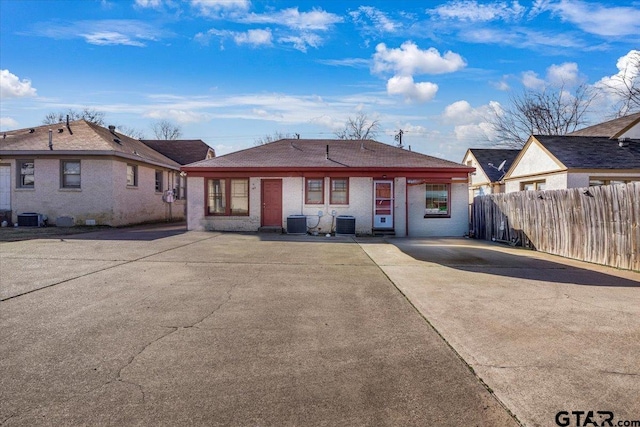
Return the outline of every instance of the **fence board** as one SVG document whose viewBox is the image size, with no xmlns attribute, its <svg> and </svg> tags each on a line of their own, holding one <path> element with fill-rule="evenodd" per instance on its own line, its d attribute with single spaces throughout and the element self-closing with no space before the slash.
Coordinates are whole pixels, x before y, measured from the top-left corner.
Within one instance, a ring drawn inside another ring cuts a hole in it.
<svg viewBox="0 0 640 427">
<path fill-rule="evenodd" d="M 640 271 L 640 183 L 635 183 L 594 187 L 579 189 L 544 191 L 528 191 L 475 197 L 472 207 L 472 229 L 476 238 L 497 241 L 503 241 L 570 258 L 626 269 Z"/>
</svg>

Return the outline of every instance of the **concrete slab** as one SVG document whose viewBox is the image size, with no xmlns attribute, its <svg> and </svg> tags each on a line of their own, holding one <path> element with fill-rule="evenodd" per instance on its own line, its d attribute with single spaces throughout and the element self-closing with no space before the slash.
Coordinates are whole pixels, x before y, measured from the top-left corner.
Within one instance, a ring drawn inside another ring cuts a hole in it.
<svg viewBox="0 0 640 427">
<path fill-rule="evenodd" d="M 3 426 L 30 425 L 392 425 L 518 425 L 511 416 L 351 238 L 330 243 L 321 240 L 191 232 L 155 238 L 143 233 L 138 241 L 119 234 L 84 236 L 73 242 L 53 242 L 55 259 L 35 241 L 0 246 L 12 270 L 35 260 L 67 260 L 75 263 L 48 263 L 41 276 L 77 275 L 57 284 L 3 301 L 0 313 L 0 422 Z M 80 271 L 83 262 L 113 262 L 114 258 L 125 262 L 93 271 Z M 19 276 L 3 278 L 3 285 Z"/>
<path fill-rule="evenodd" d="M 640 300 L 640 274 L 575 261 L 535 252 L 464 239 L 393 239 L 392 244 L 361 242 L 363 248 L 387 275 L 517 417 L 527 426 L 554 426 L 558 411 L 614 411 L 616 421 L 640 420 Z"/>
</svg>

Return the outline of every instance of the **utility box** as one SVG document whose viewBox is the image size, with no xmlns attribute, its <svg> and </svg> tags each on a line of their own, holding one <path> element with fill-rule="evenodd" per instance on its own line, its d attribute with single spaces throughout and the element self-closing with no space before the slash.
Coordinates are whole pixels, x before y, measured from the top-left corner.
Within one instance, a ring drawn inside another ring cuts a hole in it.
<svg viewBox="0 0 640 427">
<path fill-rule="evenodd" d="M 336 219 L 336 236 L 341 235 L 347 236 L 351 236 L 355 235 L 355 220 L 356 220 L 354 216 L 346 215 L 339 215 Z"/>
<path fill-rule="evenodd" d="M 302 215 L 291 215 L 287 217 L 287 234 L 307 234 L 307 220 L 306 216 Z"/>
<path fill-rule="evenodd" d="M 59 227 L 72 227 L 75 225 L 75 221 L 73 217 L 67 216 L 56 217 L 56 226 Z"/>
</svg>

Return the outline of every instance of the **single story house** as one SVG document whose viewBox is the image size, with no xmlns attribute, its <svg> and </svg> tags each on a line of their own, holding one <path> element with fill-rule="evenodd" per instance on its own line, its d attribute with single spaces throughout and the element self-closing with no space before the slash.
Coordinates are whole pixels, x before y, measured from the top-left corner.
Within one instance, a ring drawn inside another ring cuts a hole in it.
<svg viewBox="0 0 640 427">
<path fill-rule="evenodd" d="M 579 136 L 604 137 L 617 140 L 623 138 L 636 139 L 640 139 L 640 112 L 621 117 L 581 129 L 568 134 L 568 136 Z"/>
<path fill-rule="evenodd" d="M 200 139 L 194 140 L 150 140 L 142 139 L 140 141 L 149 147 L 181 165 L 185 165 L 202 160 L 215 158 L 215 150 Z M 186 179 L 185 172 L 181 173 L 175 186 L 175 196 L 177 200 L 186 199 L 187 195 Z M 186 203 L 183 208 L 186 210 Z"/>
<path fill-rule="evenodd" d="M 359 234 L 389 233 L 398 236 L 461 236 L 468 232 L 468 175 L 474 169 L 464 165 L 406 150 L 371 140 L 284 139 L 184 166 L 189 190 L 187 225 L 189 230 L 256 231 L 266 228 L 286 229 L 292 217 L 305 218 L 307 231 L 323 234 L 336 231 L 336 224 L 340 218 L 353 218 L 355 232 Z"/>
<path fill-rule="evenodd" d="M 535 135 L 530 137 L 504 178 L 507 193 L 525 190 L 545 190 L 575 188 L 640 181 L 640 139 L 632 139 L 625 137 L 618 140 L 607 137 L 579 136 L 545 136 Z"/>
<path fill-rule="evenodd" d="M 11 223 L 20 223 L 19 216 L 26 213 L 35 213 L 48 218 L 48 223 L 59 225 L 91 224 L 117 226 L 153 221 L 184 218 L 184 208 L 176 205 L 185 204 L 184 200 L 175 201 L 173 189 L 179 181 L 180 165 L 139 141 L 117 132 L 114 126 L 107 128 L 82 120 L 68 122 L 3 132 L 0 136 L 0 211 L 3 218 Z"/>
<path fill-rule="evenodd" d="M 469 185 L 469 200 L 472 201 L 474 197 L 505 192 L 505 185 L 503 179 L 520 150 L 516 149 L 487 149 L 471 148 L 466 151 L 462 164 L 475 168 L 475 172 L 471 173 Z"/>
</svg>

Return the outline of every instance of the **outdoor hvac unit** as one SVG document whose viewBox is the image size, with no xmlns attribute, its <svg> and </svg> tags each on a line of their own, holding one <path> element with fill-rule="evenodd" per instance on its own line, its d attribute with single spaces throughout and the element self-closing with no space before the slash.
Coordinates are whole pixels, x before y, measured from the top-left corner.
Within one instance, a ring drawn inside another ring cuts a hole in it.
<svg viewBox="0 0 640 427">
<path fill-rule="evenodd" d="M 307 220 L 306 216 L 302 215 L 292 215 L 287 217 L 287 234 L 307 234 Z"/>
<path fill-rule="evenodd" d="M 355 217 L 348 215 L 339 215 L 336 219 L 336 235 L 355 235 Z"/>
<path fill-rule="evenodd" d="M 36 213 L 23 213 L 17 215 L 18 221 L 18 226 L 33 227 L 39 227 L 44 225 L 44 218 L 42 214 Z"/>
</svg>

